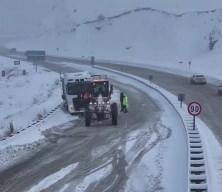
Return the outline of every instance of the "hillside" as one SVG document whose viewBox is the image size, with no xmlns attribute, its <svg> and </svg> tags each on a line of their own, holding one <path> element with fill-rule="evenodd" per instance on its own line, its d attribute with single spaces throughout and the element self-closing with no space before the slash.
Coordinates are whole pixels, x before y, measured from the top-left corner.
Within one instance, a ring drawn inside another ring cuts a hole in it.
<svg viewBox="0 0 222 192">
<path fill-rule="evenodd" d="M 24 23 L 24 33 L 20 30 L 21 36 L 7 43 L 7 47 L 17 47 L 24 50 L 33 48 L 40 49 L 46 49 L 50 54 L 63 55 L 77 57 L 87 57 L 94 55 L 98 58 L 116 60 L 154 64 L 174 62 L 182 61 L 186 62 L 190 60 L 194 61 L 206 55 L 216 57 L 220 56 L 222 27 L 222 2 L 218 0 L 209 1 L 197 0 L 194 2 L 190 0 L 186 1 L 172 0 L 166 2 L 162 0 L 152 0 L 148 1 L 142 0 L 121 0 L 123 1 L 116 0 L 112 1 L 104 0 L 88 1 L 90 0 L 46 0 L 45 3 L 36 0 L 37 11 L 28 14 L 33 23 Z M 30 11 L 35 8 L 25 0 L 24 8 Z M 25 18 L 27 14 L 23 13 Z M 13 1 L 9 0 L 8 4 Z M 6 3 L 6 0 L 1 1 Z"/>
</svg>

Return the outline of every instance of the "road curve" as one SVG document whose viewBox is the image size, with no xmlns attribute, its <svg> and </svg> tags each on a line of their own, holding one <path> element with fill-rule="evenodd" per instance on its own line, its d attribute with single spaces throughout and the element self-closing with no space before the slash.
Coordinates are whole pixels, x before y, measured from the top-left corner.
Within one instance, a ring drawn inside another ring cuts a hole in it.
<svg viewBox="0 0 222 192">
<path fill-rule="evenodd" d="M 187 105 L 190 101 L 197 101 L 201 104 L 203 108 L 203 112 L 200 117 L 208 126 L 212 130 L 214 134 L 222 145 L 222 127 L 221 123 L 222 111 L 222 97 L 217 95 L 217 90 L 216 86 L 211 84 L 203 85 L 191 85 L 188 78 L 177 75 L 145 68 L 113 64 L 99 64 L 99 65 L 122 71 L 147 79 L 149 78 L 149 75 L 153 75 L 153 82 L 163 88 L 176 95 L 179 93 L 185 93 L 186 97 L 186 101 Z"/>
<path fill-rule="evenodd" d="M 221 126 L 222 108 L 220 107 L 222 104 L 222 97 L 217 94 L 217 90 L 216 86 L 211 84 L 203 85 L 191 85 L 188 78 L 178 75 L 166 72 L 145 68 L 137 66 L 130 66 L 118 64 L 112 64 L 112 62 L 106 63 L 102 61 L 98 61 L 94 64 L 114 69 L 135 75 L 147 79 L 149 78 L 149 75 L 153 75 L 153 82 L 163 88 L 176 95 L 179 93 L 185 93 L 186 97 L 185 103 L 187 104 L 192 101 L 197 101 L 201 104 L 203 108 L 203 112 L 200 117 L 208 126 L 212 131 L 222 146 L 222 124 Z M 84 64 L 90 64 L 90 61 L 88 60 L 81 59 L 52 56 L 46 57 L 50 61 L 60 61 L 77 63 Z"/>
<path fill-rule="evenodd" d="M 76 122 L 69 122 L 63 125 L 63 129 L 59 129 L 62 127 L 54 127 L 44 132 L 45 137 L 46 147 L 32 157 L 21 163 L 15 165 L 0 173 L 0 192 L 23 192 L 31 189 L 45 178 L 54 173 L 71 164 L 78 163 L 78 165 L 76 169 L 58 182 L 43 190 L 45 191 L 56 192 L 60 190 L 69 182 L 71 189 L 83 181 L 86 176 L 96 169 L 101 169 L 101 165 L 108 163 L 112 165 L 112 160 L 114 157 L 114 153 L 120 146 L 124 149 L 128 140 L 128 134 L 133 131 L 139 129 L 145 125 L 149 126 L 147 130 L 146 134 L 140 136 L 137 140 L 139 146 L 144 147 L 156 130 L 156 124 L 158 123 L 160 116 L 160 110 L 156 104 L 144 93 L 126 84 L 121 84 L 114 81 L 114 86 L 118 89 L 122 90 L 128 94 L 130 99 L 130 104 L 129 113 L 125 114 L 120 114 L 119 122 L 119 126 L 110 126 L 110 122 L 108 121 L 101 125 L 95 125 L 89 128 L 86 128 L 82 118 Z M 112 171 L 104 180 L 97 182 L 95 186 L 89 186 L 96 188 L 93 190 L 90 188 L 85 191 L 101 191 L 111 186 L 110 191 L 114 190 L 118 191 L 127 179 L 125 173 L 114 167 Z M 72 69 L 62 67 L 48 63 L 44 65 L 56 71 L 69 71 Z M 114 183 L 110 183 L 113 179 L 116 175 L 121 179 Z M 159 143 L 158 140 L 155 145 Z M 137 154 L 138 150 L 134 152 Z M 68 187 L 66 191 L 69 191 Z"/>
<path fill-rule="evenodd" d="M 118 64 L 112 64 L 112 62 L 106 63 L 98 60 L 95 64 L 106 67 L 114 69 L 135 75 L 141 77 L 148 80 L 150 75 L 154 76 L 153 77 L 153 82 L 163 88 L 176 95 L 180 93 L 185 93 L 186 97 L 185 103 L 187 104 L 192 101 L 197 101 L 203 106 L 203 111 L 200 117 L 208 126 L 212 131 L 216 137 L 218 141 L 222 144 L 222 124 L 221 126 L 222 108 L 220 107 L 222 104 L 222 97 L 217 94 L 217 90 L 216 86 L 211 84 L 203 85 L 191 85 L 188 78 L 178 75 L 166 72 L 145 68 L 137 66 L 130 66 Z M 70 58 L 51 56 L 50 55 L 47 59 L 50 61 L 70 62 L 84 64 L 90 64 L 89 60 Z"/>
</svg>

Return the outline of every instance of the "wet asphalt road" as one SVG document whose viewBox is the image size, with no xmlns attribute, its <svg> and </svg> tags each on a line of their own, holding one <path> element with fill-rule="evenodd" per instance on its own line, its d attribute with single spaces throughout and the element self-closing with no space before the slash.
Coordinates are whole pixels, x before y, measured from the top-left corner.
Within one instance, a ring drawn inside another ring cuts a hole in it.
<svg viewBox="0 0 222 192">
<path fill-rule="evenodd" d="M 127 93 L 130 99 L 129 113 L 125 114 L 120 113 L 118 126 L 111 126 L 110 121 L 106 121 L 101 124 L 94 123 L 90 128 L 85 128 L 83 118 L 82 118 L 75 122 L 69 122 L 62 127 L 54 127 L 44 132 L 45 138 L 45 147 L 39 152 L 23 162 L 15 165 L 12 167 L 0 173 L 0 192 L 23 192 L 30 189 L 48 176 L 73 163 L 79 163 L 76 169 L 58 182 L 42 191 L 57 192 L 63 188 L 65 184 L 69 184 L 67 188 L 64 192 L 68 192 L 73 191 L 74 188 L 83 181 L 86 176 L 91 174 L 93 170 L 102 168 L 101 165 L 106 164 L 111 165 L 112 169 L 111 173 L 101 180 L 90 185 L 86 190 L 91 192 L 94 191 L 119 191 L 127 180 L 127 174 L 123 164 L 125 160 L 123 156 L 119 162 L 113 163 L 115 156 L 115 151 L 120 147 L 124 149 L 126 147 L 128 139 L 128 134 L 135 130 L 139 130 L 145 125 L 145 129 L 144 134 L 140 135 L 137 139 L 136 145 L 141 146 L 133 151 L 136 154 L 144 147 L 154 133 L 160 117 L 160 110 L 154 102 L 146 95 L 142 92 L 130 86 L 118 83 L 114 81 L 113 83 L 116 88 Z M 50 63 L 44 63 L 44 65 L 52 70 L 59 72 L 69 71 L 75 71 L 74 69 L 65 67 L 66 68 Z M 161 140 L 157 140 L 156 145 Z"/>
</svg>

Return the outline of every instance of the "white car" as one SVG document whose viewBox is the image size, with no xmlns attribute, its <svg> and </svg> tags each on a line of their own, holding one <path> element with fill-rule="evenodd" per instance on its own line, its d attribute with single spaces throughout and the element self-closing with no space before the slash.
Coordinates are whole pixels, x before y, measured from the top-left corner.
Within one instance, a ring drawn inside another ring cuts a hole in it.
<svg viewBox="0 0 222 192">
<path fill-rule="evenodd" d="M 206 77 L 203 75 L 192 75 L 192 77 L 190 79 L 190 83 L 193 84 L 206 84 L 207 82 Z"/>
</svg>

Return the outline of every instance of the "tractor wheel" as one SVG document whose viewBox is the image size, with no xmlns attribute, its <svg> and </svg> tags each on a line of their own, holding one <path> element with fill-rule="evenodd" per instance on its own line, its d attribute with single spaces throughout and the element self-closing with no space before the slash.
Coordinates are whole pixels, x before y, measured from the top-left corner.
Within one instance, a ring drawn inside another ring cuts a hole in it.
<svg viewBox="0 0 222 192">
<path fill-rule="evenodd" d="M 118 123 L 118 110 L 117 103 L 113 103 L 111 106 L 111 111 L 112 121 L 112 125 L 117 125 Z"/>
<path fill-rule="evenodd" d="M 85 113 L 85 126 L 88 127 L 91 125 L 91 115 L 89 110 L 86 110 Z"/>
</svg>

